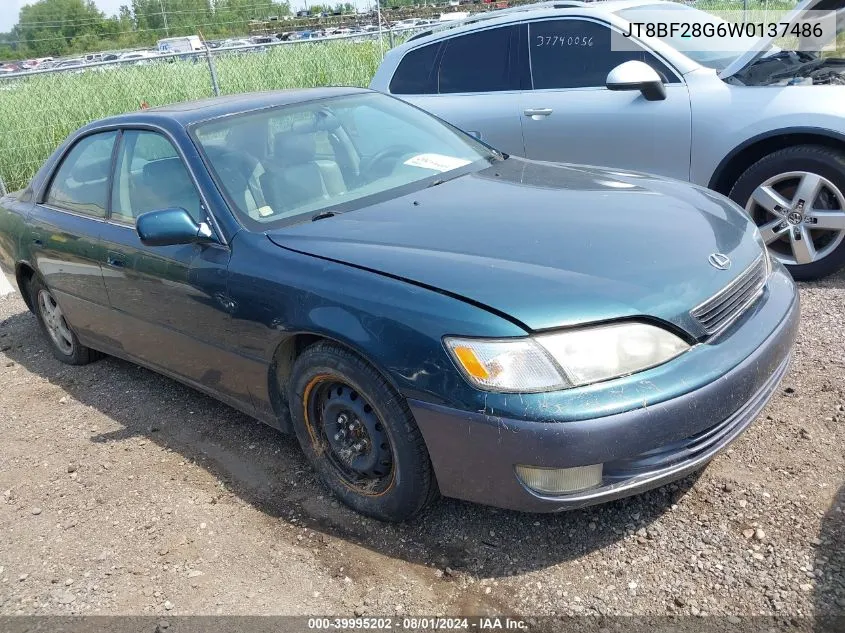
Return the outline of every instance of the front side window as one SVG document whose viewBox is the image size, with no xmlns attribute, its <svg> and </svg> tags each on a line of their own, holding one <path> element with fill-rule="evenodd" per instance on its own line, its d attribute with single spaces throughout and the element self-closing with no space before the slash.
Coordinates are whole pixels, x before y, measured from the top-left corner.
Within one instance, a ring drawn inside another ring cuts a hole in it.
<svg viewBox="0 0 845 633">
<path fill-rule="evenodd" d="M 55 174 L 46 197 L 46 203 L 56 207 L 77 213 L 94 217 L 105 217 L 108 195 L 108 184 L 116 132 L 106 132 L 88 136 L 79 141 L 67 154 Z"/>
<path fill-rule="evenodd" d="M 520 88 L 514 62 L 516 49 L 518 45 L 518 26 L 509 26 L 489 29 L 452 38 L 446 42 L 439 69 L 438 86 L 440 93 L 490 92 L 516 90 Z"/>
<path fill-rule="evenodd" d="M 605 86 L 607 76 L 612 69 L 626 61 L 635 60 L 645 62 L 654 68 L 665 82 L 675 81 L 675 74 L 652 54 L 642 49 L 634 50 L 612 50 L 610 26 L 591 21 L 578 19 L 559 19 L 533 22 L 529 26 L 529 45 L 533 84 L 534 89 L 560 89 Z"/>
<path fill-rule="evenodd" d="M 123 134 L 119 151 L 113 187 L 111 216 L 114 220 L 134 224 L 136 218 L 143 213 L 170 208 L 183 208 L 198 222 L 204 221 L 200 205 L 200 198 L 181 157 L 167 138 L 155 132 L 128 130 Z"/>
<path fill-rule="evenodd" d="M 233 209 L 247 228 L 260 231 L 305 220 L 327 211 L 345 212 L 482 168 L 500 158 L 496 153 L 468 136 L 426 113 L 395 98 L 374 93 L 345 96 L 274 108 L 214 120 L 197 125 L 191 132 L 208 160 L 214 177 Z"/>
</svg>

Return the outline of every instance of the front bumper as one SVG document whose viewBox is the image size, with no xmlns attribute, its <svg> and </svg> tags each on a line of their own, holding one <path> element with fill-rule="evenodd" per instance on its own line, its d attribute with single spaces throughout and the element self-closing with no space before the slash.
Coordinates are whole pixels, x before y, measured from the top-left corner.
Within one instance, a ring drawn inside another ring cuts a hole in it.
<svg viewBox="0 0 845 633">
<path fill-rule="evenodd" d="M 698 389 L 658 404 L 594 419 L 554 423 L 502 418 L 482 413 L 461 411 L 412 399 L 409 404 L 425 440 L 442 494 L 483 504 L 530 512 L 552 512 L 583 507 L 643 492 L 682 477 L 702 467 L 743 432 L 768 402 L 787 370 L 790 353 L 797 332 L 799 309 L 797 293 L 792 285 L 793 299 L 779 324 L 754 352 L 718 379 Z M 603 484 L 586 491 L 560 496 L 542 495 L 525 487 L 513 470 L 516 465 L 562 468 L 604 463 Z M 743 394 L 742 404 L 725 417 L 722 412 L 725 402 L 735 401 L 739 392 Z"/>
</svg>

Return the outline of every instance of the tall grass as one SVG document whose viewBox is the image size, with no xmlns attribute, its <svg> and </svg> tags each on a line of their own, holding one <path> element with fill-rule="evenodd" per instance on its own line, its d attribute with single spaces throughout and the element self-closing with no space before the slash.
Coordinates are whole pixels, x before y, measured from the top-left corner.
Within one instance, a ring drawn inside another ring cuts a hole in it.
<svg viewBox="0 0 845 633">
<path fill-rule="evenodd" d="M 142 103 L 151 107 L 213 96 L 211 79 L 206 57 L 189 61 L 157 62 L 146 65 L 109 65 L 81 71 L 70 71 L 17 78 L 0 79 L 0 175 L 9 191 L 24 187 L 43 162 L 68 134 L 84 124 L 107 116 L 138 110 Z M 221 94 L 300 87 L 335 85 L 367 86 L 381 59 L 379 42 L 373 40 L 358 42 L 341 40 L 278 46 L 261 53 L 225 53 L 215 56 L 214 60 Z"/>
</svg>

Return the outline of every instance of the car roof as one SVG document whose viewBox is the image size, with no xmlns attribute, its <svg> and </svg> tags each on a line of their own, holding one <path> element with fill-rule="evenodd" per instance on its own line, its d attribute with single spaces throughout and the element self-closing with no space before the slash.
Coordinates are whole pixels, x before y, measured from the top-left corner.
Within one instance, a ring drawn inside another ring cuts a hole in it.
<svg viewBox="0 0 845 633">
<path fill-rule="evenodd" d="M 140 110 L 103 119 L 90 125 L 96 127 L 150 123 L 160 123 L 164 120 L 176 122 L 185 128 L 195 123 L 228 115 L 270 108 L 347 95 L 372 92 L 366 88 L 346 87 L 329 87 L 246 93 L 217 97 L 180 103 Z"/>
<path fill-rule="evenodd" d="M 592 12 L 608 14 L 629 8 L 648 5 L 676 4 L 665 0 L 599 0 L 591 1 L 569 0 L 551 0 L 544 2 L 524 5 L 475 14 L 465 19 L 434 26 L 431 30 L 416 35 L 400 48 L 404 50 L 414 47 L 422 43 L 433 42 L 460 33 L 469 32 L 488 25 L 496 25 L 519 21 L 529 18 L 544 17 L 553 17 L 563 15 L 581 15 Z"/>
</svg>

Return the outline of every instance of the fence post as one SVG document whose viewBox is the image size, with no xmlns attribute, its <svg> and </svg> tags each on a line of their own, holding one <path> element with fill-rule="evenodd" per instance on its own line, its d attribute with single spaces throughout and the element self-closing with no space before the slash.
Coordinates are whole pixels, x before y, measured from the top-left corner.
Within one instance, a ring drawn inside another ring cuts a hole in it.
<svg viewBox="0 0 845 633">
<path fill-rule="evenodd" d="M 212 56 L 210 48 L 206 45 L 205 52 L 208 65 L 210 73 L 211 82 L 214 96 L 219 98 L 220 92 L 216 69 Z"/>
<path fill-rule="evenodd" d="M 391 24 L 388 31 L 389 35 L 389 46 L 391 49 L 394 48 L 394 33 L 392 24 Z"/>
<path fill-rule="evenodd" d="M 2 177 L 2 175 L 0 175 L 0 196 L 5 196 L 8 192 L 4 181 Z"/>
</svg>

